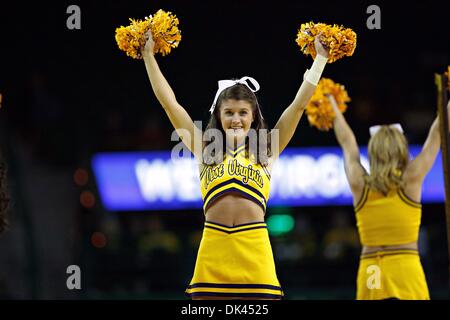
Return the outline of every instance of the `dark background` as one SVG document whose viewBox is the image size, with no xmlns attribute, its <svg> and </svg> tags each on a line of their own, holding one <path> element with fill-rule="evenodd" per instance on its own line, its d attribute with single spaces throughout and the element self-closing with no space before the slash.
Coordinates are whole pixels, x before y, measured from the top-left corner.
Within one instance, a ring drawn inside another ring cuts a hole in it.
<svg viewBox="0 0 450 320">
<path fill-rule="evenodd" d="M 2 155 L 9 168 L 8 183 L 11 196 L 10 230 L 0 236 L 0 297 L 11 299 L 96 299 L 115 298 L 184 299 L 183 292 L 192 274 L 203 222 L 202 211 L 118 213 L 107 212 L 102 208 L 90 167 L 90 157 L 94 152 L 105 151 L 168 150 L 175 144 L 169 140 L 173 128 L 152 92 L 143 63 L 128 57 L 117 48 L 114 36 L 115 27 L 128 24 L 128 17 L 143 18 L 161 8 L 177 14 L 183 38 L 178 48 L 165 57 L 157 56 L 160 66 L 180 102 L 195 120 L 207 121 L 209 108 L 216 91 L 218 80 L 249 75 L 257 79 L 261 86 L 258 98 L 271 128 L 296 94 L 305 70 L 311 66 L 312 58 L 302 55 L 295 41 L 300 24 L 309 21 L 341 24 L 354 30 L 358 36 L 355 54 L 327 66 L 323 75 L 345 85 L 352 99 L 346 116 L 362 146 L 368 142 L 368 127 L 373 124 L 401 122 L 411 143 L 422 145 L 436 112 L 435 72 L 443 72 L 450 63 L 449 1 L 418 2 L 286 1 L 103 1 L 71 1 L 23 3 L 3 1 L 0 5 L 1 42 L 0 91 L 3 95 L 3 106 L 0 112 L 0 138 Z M 269 208 L 268 215 L 280 212 L 294 215 L 297 227 L 290 234 L 271 238 L 279 277 L 288 299 L 354 299 L 359 249 L 352 207 Z M 444 204 L 424 205 L 420 242 L 422 257 L 432 299 L 448 299 L 448 260 Z M 337 145 L 333 133 L 322 133 L 311 127 L 304 116 L 289 146 L 322 146 Z M 72 264 L 79 265 L 82 271 L 82 289 L 71 291 L 66 288 L 66 267 Z M 81 30 L 68 30 L 66 9 L 71 3 L 81 7 Z M 368 30 L 366 7 L 376 3 L 381 9 L 381 30 Z"/>
</svg>

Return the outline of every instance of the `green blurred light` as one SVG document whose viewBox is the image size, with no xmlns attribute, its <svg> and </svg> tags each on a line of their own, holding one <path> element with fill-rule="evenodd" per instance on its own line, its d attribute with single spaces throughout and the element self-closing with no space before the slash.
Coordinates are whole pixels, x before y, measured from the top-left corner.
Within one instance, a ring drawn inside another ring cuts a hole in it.
<svg viewBox="0 0 450 320">
<path fill-rule="evenodd" d="M 271 214 L 284 215 L 290 215 L 294 212 L 293 211 L 292 207 L 282 206 L 275 206 L 277 207 L 272 207 L 268 208 L 268 212 Z"/>
<path fill-rule="evenodd" d="M 294 228 L 295 222 L 294 218 L 290 215 L 286 214 L 276 214 L 269 216 L 267 220 L 267 224 L 270 235 L 275 236 L 279 236 L 286 233 L 290 232 Z"/>
</svg>

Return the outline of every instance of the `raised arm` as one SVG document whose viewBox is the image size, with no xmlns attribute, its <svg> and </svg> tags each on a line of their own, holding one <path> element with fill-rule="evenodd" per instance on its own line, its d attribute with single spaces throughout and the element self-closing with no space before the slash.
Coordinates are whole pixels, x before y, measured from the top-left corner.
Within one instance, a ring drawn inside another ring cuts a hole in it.
<svg viewBox="0 0 450 320">
<path fill-rule="evenodd" d="M 366 172 L 360 161 L 360 151 L 354 134 L 344 117 L 338 108 L 337 104 L 333 96 L 329 94 L 328 98 L 333 108 L 333 110 L 336 115 L 333 127 L 337 140 L 343 151 L 344 157 L 344 166 L 347 178 L 351 189 L 354 196 L 358 197 L 361 194 L 364 187 L 364 176 Z"/>
<path fill-rule="evenodd" d="M 154 55 L 154 42 L 150 30 L 147 34 L 148 38 L 143 52 L 143 56 L 147 73 L 151 83 L 152 88 L 158 100 L 164 109 L 172 124 L 183 142 L 196 157 L 199 161 L 202 158 L 201 141 L 202 133 L 201 129 L 195 126 L 191 118 L 187 112 L 177 101 L 174 92 L 160 70 Z M 197 147 L 195 147 L 194 137 L 200 139 L 197 143 Z"/>
<path fill-rule="evenodd" d="M 427 174 L 431 169 L 433 165 L 438 154 L 441 142 L 439 128 L 439 119 L 440 118 L 436 117 L 431 126 L 426 140 L 419 155 L 413 160 L 409 164 L 405 171 L 404 176 L 405 181 L 412 184 L 416 183 L 421 185 Z M 449 123 L 450 121 L 450 100 L 447 106 L 447 112 L 449 115 Z"/>
<path fill-rule="evenodd" d="M 278 150 L 280 154 L 287 145 L 293 136 L 306 107 L 316 88 L 318 81 L 327 61 L 329 54 L 328 52 L 319 41 L 319 36 L 316 36 L 315 41 L 315 48 L 317 53 L 318 53 L 311 68 L 308 72 L 309 73 L 302 83 L 293 101 L 285 110 L 279 119 L 274 128 L 279 130 L 279 141 Z M 273 133 L 272 136 L 276 136 Z"/>
</svg>

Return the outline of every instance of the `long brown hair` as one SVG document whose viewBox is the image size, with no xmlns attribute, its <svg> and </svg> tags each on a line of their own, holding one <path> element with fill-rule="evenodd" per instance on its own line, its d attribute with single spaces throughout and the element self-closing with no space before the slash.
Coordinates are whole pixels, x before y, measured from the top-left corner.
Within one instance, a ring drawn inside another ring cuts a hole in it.
<svg viewBox="0 0 450 320">
<path fill-rule="evenodd" d="M 386 126 L 382 126 L 378 132 L 369 140 L 368 150 L 370 165 L 370 175 L 365 177 L 366 182 L 370 188 L 385 195 L 391 190 L 404 187 L 403 176 L 404 171 L 409 161 L 409 156 L 408 143 L 406 138 L 399 130 Z"/>
<path fill-rule="evenodd" d="M 221 124 L 220 109 L 223 101 L 231 99 L 236 100 L 242 100 L 250 103 L 254 119 L 252 123 L 251 128 L 255 130 L 259 133 L 259 130 L 268 128 L 261 114 L 261 110 L 255 94 L 244 84 L 237 84 L 222 91 L 217 100 L 215 109 L 210 118 L 205 131 L 207 140 L 213 140 L 211 141 L 203 141 L 203 164 L 208 165 L 215 165 L 221 163 L 223 159 L 219 159 L 218 154 L 208 154 L 206 147 L 215 141 L 209 137 L 210 129 L 215 129 L 220 131 L 223 137 L 227 137 Z M 263 165 L 268 165 L 268 158 L 272 155 L 270 134 L 260 136 L 258 133 L 257 138 L 257 146 L 259 147 L 261 138 L 267 141 L 261 141 L 261 144 L 265 150 L 260 150 L 255 154 L 249 146 L 249 140 L 246 136 L 245 143 L 245 147 L 246 157 L 252 157 L 256 163 Z M 226 149 L 226 139 L 223 139 L 223 153 Z"/>
</svg>

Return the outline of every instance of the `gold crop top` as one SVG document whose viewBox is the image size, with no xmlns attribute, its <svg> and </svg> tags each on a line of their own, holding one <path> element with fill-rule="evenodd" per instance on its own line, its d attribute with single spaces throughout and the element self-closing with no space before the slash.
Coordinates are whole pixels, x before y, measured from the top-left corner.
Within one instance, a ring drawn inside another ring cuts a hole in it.
<svg viewBox="0 0 450 320">
<path fill-rule="evenodd" d="M 251 161 L 245 157 L 245 145 L 242 145 L 235 150 L 228 149 L 223 162 L 217 165 L 209 166 L 204 166 L 201 171 L 200 176 L 202 198 L 204 203 L 203 207 L 205 212 L 212 203 L 223 195 L 229 192 L 236 192 L 261 206 L 265 212 L 267 202 L 269 197 L 270 185 L 270 174 L 266 167 Z"/>
<path fill-rule="evenodd" d="M 399 189 L 390 191 L 387 196 L 371 190 L 366 185 L 361 199 L 355 208 L 358 231 L 362 245 L 372 246 L 397 245 L 414 242 L 418 240 L 419 229 L 421 220 L 421 204 L 412 200 L 406 196 L 403 190 Z"/>
</svg>

